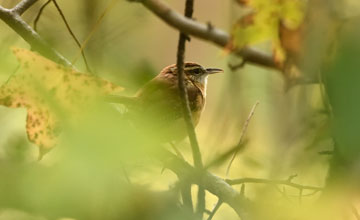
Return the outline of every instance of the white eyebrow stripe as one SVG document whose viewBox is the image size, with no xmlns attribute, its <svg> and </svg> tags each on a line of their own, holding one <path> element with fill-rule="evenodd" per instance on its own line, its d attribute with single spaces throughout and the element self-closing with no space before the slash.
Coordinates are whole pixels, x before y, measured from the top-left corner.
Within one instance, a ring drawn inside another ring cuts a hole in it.
<svg viewBox="0 0 360 220">
<path fill-rule="evenodd" d="M 203 69 L 199 66 L 192 66 L 191 67 L 187 67 L 183 68 L 186 70 L 190 70 Z"/>
</svg>

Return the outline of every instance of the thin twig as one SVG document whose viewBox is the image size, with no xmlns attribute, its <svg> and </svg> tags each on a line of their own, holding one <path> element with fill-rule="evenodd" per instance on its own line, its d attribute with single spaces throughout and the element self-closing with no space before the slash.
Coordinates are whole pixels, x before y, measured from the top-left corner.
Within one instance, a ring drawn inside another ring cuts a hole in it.
<svg viewBox="0 0 360 220">
<path fill-rule="evenodd" d="M 196 135 L 192 119 L 191 112 L 189 104 L 187 90 L 185 86 L 184 79 L 184 60 L 185 48 L 186 38 L 185 34 L 181 33 L 180 32 L 177 53 L 177 64 L 178 80 L 179 94 L 182 105 L 183 110 L 183 114 L 185 121 L 188 134 L 190 140 L 194 163 L 195 167 L 202 168 L 202 160 Z M 186 6 L 185 13 L 188 17 L 192 17 L 192 8 L 191 4 L 193 4 L 193 0 L 186 0 Z"/>
<path fill-rule="evenodd" d="M 170 142 L 169 143 L 170 145 L 175 152 L 176 155 L 180 158 L 185 161 L 185 159 L 181 152 L 178 150 L 174 143 Z M 166 167 L 167 166 L 163 166 L 161 172 L 161 174 L 165 171 Z M 190 196 L 191 194 L 191 188 L 190 190 Z M 191 196 L 190 197 L 191 199 Z"/>
<path fill-rule="evenodd" d="M 259 101 L 257 101 L 252 108 L 248 117 L 242 129 L 241 133 L 237 146 L 239 146 L 235 152 L 234 153 L 227 167 L 226 172 L 226 176 L 228 176 L 231 166 L 236 156 L 240 149 L 240 146 L 242 146 L 243 138 L 244 137 L 248 127 L 249 123 L 251 119 L 254 114 L 256 108 L 259 103 Z"/>
<path fill-rule="evenodd" d="M 47 2 L 43 4 L 39 10 L 39 11 L 34 21 L 33 27 L 34 25 L 34 30 L 37 31 L 37 25 L 40 18 L 43 12 L 43 11 L 46 7 L 52 0 L 48 0 Z"/>
<path fill-rule="evenodd" d="M 245 197 L 245 184 L 242 184 L 240 190 L 240 195 L 241 195 Z"/>
<path fill-rule="evenodd" d="M 299 197 L 298 195 L 299 201 L 299 205 L 303 204 L 302 203 L 303 192 L 303 188 L 299 189 Z"/>
<path fill-rule="evenodd" d="M 15 14 L 21 15 L 35 3 L 39 0 L 23 0 L 15 6 L 12 10 L 12 12 L 17 13 Z"/>
<path fill-rule="evenodd" d="M 178 81 L 179 93 L 183 109 L 183 113 L 191 146 L 193 157 L 195 167 L 200 168 L 202 168 L 202 160 L 196 135 L 189 105 L 187 90 L 186 90 L 184 82 L 184 63 L 185 43 L 186 39 L 184 34 L 180 33 L 180 34 L 177 59 L 178 77 Z"/>
<path fill-rule="evenodd" d="M 85 55 L 84 50 L 81 50 L 82 47 L 81 44 L 75 35 L 66 19 L 65 15 L 64 14 L 58 4 L 56 0 L 52 0 L 63 21 L 64 22 L 67 29 L 74 40 L 78 46 L 79 48 L 84 61 L 87 70 L 90 74 L 92 72 L 90 68 Z"/>
<path fill-rule="evenodd" d="M 229 62 L 228 67 L 232 70 L 230 71 L 235 71 L 240 68 L 243 68 L 245 66 L 246 62 L 246 61 L 244 58 L 240 63 L 233 65 L 235 64 L 230 64 Z"/>
<path fill-rule="evenodd" d="M 284 198 L 290 202 L 291 201 L 289 197 L 294 197 L 298 198 L 299 204 L 301 204 L 302 200 L 303 197 L 307 197 L 312 196 L 321 191 L 323 190 L 321 189 L 307 189 L 313 191 L 305 195 L 304 192 L 303 194 L 304 188 L 296 188 L 299 190 L 299 194 L 295 195 L 288 194 L 286 191 L 286 188 L 285 188 L 287 184 L 283 184 L 283 190 L 279 189 L 278 185 L 276 184 L 270 184 L 272 185 L 273 185 L 276 190 L 284 196 Z M 288 179 L 287 181 L 289 181 Z M 269 184 L 271 183 L 267 183 Z"/>
<path fill-rule="evenodd" d="M 280 193 L 284 198 L 285 199 L 290 202 L 291 201 L 288 196 L 288 193 L 287 195 L 286 190 L 284 186 L 282 191 L 276 184 L 274 187 L 274 189 Z"/>
<path fill-rule="evenodd" d="M 192 213 L 193 211 L 193 204 L 191 195 L 191 184 L 186 181 L 187 180 L 181 179 L 181 193 L 183 204 L 183 205 L 186 209 L 191 211 Z"/>
<path fill-rule="evenodd" d="M 220 199 L 219 199 L 215 206 L 214 207 L 209 215 L 207 220 L 212 220 L 212 219 L 217 211 L 223 203 Z"/>
<path fill-rule="evenodd" d="M 306 194 L 302 193 L 302 197 L 308 197 L 313 196 L 317 193 L 322 191 L 318 190 L 314 190 L 311 192 Z M 299 194 L 292 194 L 286 193 L 286 197 L 288 198 L 285 199 L 289 199 L 288 197 L 292 197 L 299 198 Z M 282 192 L 277 186 L 276 189 L 276 190 L 282 194 L 284 195 L 286 185 L 285 187 L 284 185 L 283 190 Z"/>
<path fill-rule="evenodd" d="M 243 142 L 239 145 L 236 145 L 230 148 L 230 149 L 223 153 L 218 156 L 209 162 L 204 166 L 204 169 L 208 169 L 215 166 L 220 164 L 225 161 L 228 157 L 232 156 L 235 152 L 237 152 L 242 149 L 244 148 L 244 147 L 247 143 L 246 139 L 245 141 L 241 141 Z"/>
<path fill-rule="evenodd" d="M 184 79 L 184 66 L 185 46 L 187 38 L 185 33 L 180 32 L 179 36 L 177 54 L 177 62 L 178 78 L 178 82 L 179 94 L 182 106 L 184 119 L 186 124 L 187 131 L 190 142 L 195 168 L 202 170 L 203 168 L 202 160 L 198 142 L 196 135 L 189 104 L 187 90 L 185 86 Z M 205 191 L 202 186 L 199 186 L 198 195 L 198 200 L 196 212 L 201 220 L 203 213 L 205 209 Z M 194 0 L 186 0 L 185 11 L 185 17 L 192 19 Z"/>
<path fill-rule="evenodd" d="M 178 157 L 184 160 L 185 160 L 185 159 L 181 152 L 179 151 L 174 143 L 170 142 L 170 144 L 172 148 L 175 152 Z"/>
<path fill-rule="evenodd" d="M 81 55 L 84 49 L 87 45 L 89 41 L 92 37 L 96 31 L 99 27 L 105 16 L 114 6 L 117 2 L 119 0 L 112 0 L 97 20 L 94 26 L 91 31 L 87 37 L 81 45 L 80 49 L 78 53 L 75 57 L 72 62 L 72 64 L 76 63 L 76 62 Z"/>
<path fill-rule="evenodd" d="M 298 174 L 292 174 L 294 175 L 290 175 L 287 180 L 287 181 L 291 182 L 292 180 L 298 176 Z"/>
<path fill-rule="evenodd" d="M 258 178 L 242 178 L 238 179 L 228 179 L 225 181 L 231 185 L 237 185 L 245 183 L 254 183 L 269 184 L 280 185 L 284 185 L 299 189 L 306 190 L 311 190 L 322 191 L 323 189 L 323 187 L 311 186 L 303 185 L 294 183 L 288 180 L 274 180 Z"/>
</svg>

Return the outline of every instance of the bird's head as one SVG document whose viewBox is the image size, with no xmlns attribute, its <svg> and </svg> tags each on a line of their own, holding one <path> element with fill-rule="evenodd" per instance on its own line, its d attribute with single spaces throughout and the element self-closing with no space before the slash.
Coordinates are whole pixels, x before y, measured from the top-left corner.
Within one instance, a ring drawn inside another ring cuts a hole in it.
<svg viewBox="0 0 360 220">
<path fill-rule="evenodd" d="M 208 75 L 223 72 L 223 70 L 218 68 L 205 68 L 199 64 L 192 62 L 185 62 L 184 67 L 184 71 L 186 78 L 194 83 L 199 84 L 206 86 L 207 79 Z M 176 64 L 173 64 L 163 69 L 162 73 L 165 74 L 169 74 L 177 76 L 177 72 L 178 73 Z"/>
</svg>

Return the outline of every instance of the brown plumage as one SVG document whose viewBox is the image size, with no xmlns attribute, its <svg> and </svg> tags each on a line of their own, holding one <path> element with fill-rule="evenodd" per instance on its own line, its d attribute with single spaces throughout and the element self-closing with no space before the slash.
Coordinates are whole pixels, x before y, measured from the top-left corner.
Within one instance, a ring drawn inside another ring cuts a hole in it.
<svg viewBox="0 0 360 220">
<path fill-rule="evenodd" d="M 179 95 L 177 69 L 175 64 L 164 68 L 157 76 L 146 84 L 143 88 L 138 91 L 134 97 L 111 97 L 111 102 L 121 103 L 125 105 L 129 108 L 129 112 L 133 117 L 136 126 L 145 128 L 149 131 L 159 134 L 164 141 L 170 141 L 183 139 L 186 135 L 185 127 L 182 116 L 183 114 Z M 206 93 L 207 75 L 223 71 L 220 69 L 210 68 L 206 69 L 200 65 L 192 62 L 186 62 L 184 66 L 185 80 L 184 82 L 187 90 L 189 103 L 193 118 L 194 125 L 197 126 L 206 101 Z"/>
</svg>

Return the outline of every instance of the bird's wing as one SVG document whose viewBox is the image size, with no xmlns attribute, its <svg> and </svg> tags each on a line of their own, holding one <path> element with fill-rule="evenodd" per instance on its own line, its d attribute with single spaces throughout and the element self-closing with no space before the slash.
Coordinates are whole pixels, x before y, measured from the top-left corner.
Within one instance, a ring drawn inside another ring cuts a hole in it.
<svg viewBox="0 0 360 220">
<path fill-rule="evenodd" d="M 167 121 L 174 120 L 182 116 L 180 99 L 178 93 L 177 84 L 172 81 L 160 77 L 156 77 L 148 83 L 138 92 L 137 97 L 137 101 L 139 102 L 140 112 L 144 113 L 145 116 L 156 117 L 156 120 Z"/>
<path fill-rule="evenodd" d="M 154 117 L 161 122 L 164 122 L 165 124 L 170 123 L 182 117 L 182 108 L 180 100 L 176 76 L 172 75 L 173 79 L 165 78 L 161 77 L 157 77 L 152 80 L 140 90 L 137 96 L 137 101 L 139 101 L 142 108 L 141 110 L 145 115 L 150 117 Z M 204 106 L 204 102 L 202 94 L 197 87 L 191 87 L 187 86 L 188 90 L 188 96 L 189 100 L 190 108 L 193 113 L 196 111 L 201 111 L 203 106 Z M 194 119 L 196 125 L 198 118 Z"/>
</svg>

